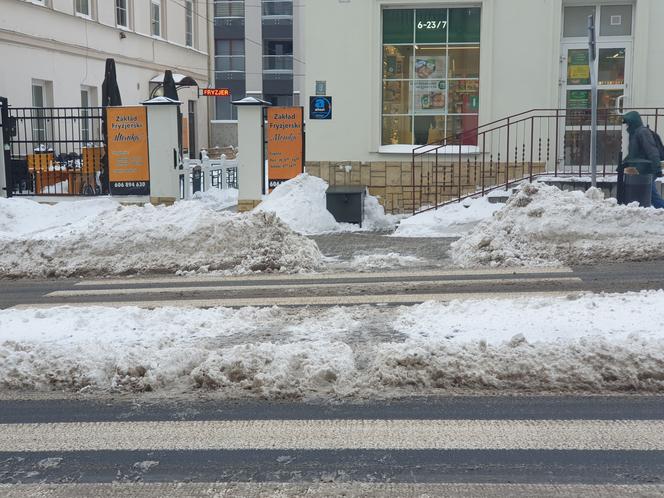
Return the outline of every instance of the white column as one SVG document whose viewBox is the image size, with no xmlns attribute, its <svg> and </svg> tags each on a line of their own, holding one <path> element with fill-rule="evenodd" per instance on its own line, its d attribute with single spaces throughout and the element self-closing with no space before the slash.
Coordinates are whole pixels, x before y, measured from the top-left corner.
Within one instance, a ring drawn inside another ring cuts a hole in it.
<svg viewBox="0 0 664 498">
<path fill-rule="evenodd" d="M 239 148 L 238 161 L 238 180 L 239 196 L 238 211 L 250 211 L 260 202 L 263 191 L 263 131 L 262 126 L 264 102 L 251 96 L 233 103 L 238 106 L 238 144 Z"/>
<path fill-rule="evenodd" d="M 179 152 L 179 145 L 177 113 L 179 103 L 168 103 L 156 102 L 160 98 L 145 102 L 147 109 L 150 178 L 150 200 L 153 204 L 172 203 L 179 199 L 179 175 L 185 173 L 185 188 L 188 184 L 188 171 L 179 169 L 181 164 L 181 158 Z"/>
</svg>

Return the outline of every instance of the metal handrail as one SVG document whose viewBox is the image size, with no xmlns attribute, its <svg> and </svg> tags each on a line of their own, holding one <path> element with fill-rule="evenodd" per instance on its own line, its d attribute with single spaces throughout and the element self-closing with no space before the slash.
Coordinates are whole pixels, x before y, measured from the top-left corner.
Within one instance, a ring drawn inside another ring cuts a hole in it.
<svg viewBox="0 0 664 498">
<path fill-rule="evenodd" d="M 586 152 L 584 138 L 589 129 L 590 109 L 556 109 L 534 108 L 450 135 L 440 140 L 415 147 L 411 152 L 412 209 L 414 213 L 432 209 L 470 197 L 481 196 L 492 190 L 503 187 L 507 190 L 510 185 L 545 174 L 556 176 L 573 172 L 576 176 L 590 175 L 584 157 Z M 613 165 L 613 153 L 622 153 L 622 140 L 614 135 L 621 127 L 621 115 L 625 112 L 635 110 L 657 131 L 660 117 L 664 116 L 664 108 L 637 107 L 628 109 L 600 108 L 600 117 L 603 121 L 600 128 L 606 148 L 602 150 L 603 158 L 603 174 L 607 176 L 607 168 Z M 418 182 L 416 176 L 418 168 L 420 177 Z M 547 173 L 540 172 L 543 167 Z"/>
</svg>

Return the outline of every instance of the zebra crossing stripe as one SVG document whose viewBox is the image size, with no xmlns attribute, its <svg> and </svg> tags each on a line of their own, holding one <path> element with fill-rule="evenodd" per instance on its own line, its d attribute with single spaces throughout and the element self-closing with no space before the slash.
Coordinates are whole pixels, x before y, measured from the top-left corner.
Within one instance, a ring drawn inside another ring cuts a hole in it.
<svg viewBox="0 0 664 498">
<path fill-rule="evenodd" d="M 307 450 L 378 449 L 411 450 L 429 449 L 446 450 L 464 449 L 493 450 L 527 449 L 538 450 L 625 450 L 664 451 L 664 421 L 606 420 L 245 420 L 237 421 L 56 423 L 36 424 L 0 424 L 0 452 L 89 451 L 116 450 L 240 450 L 296 449 Z"/>
</svg>

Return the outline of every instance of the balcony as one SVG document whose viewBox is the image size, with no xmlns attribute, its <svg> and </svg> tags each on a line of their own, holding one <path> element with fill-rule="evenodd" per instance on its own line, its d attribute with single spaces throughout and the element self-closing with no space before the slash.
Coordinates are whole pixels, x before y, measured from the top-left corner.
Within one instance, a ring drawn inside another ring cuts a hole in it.
<svg viewBox="0 0 664 498">
<path fill-rule="evenodd" d="M 245 4 L 244 0 L 214 0 L 214 14 L 215 22 L 217 19 L 240 18 L 245 18 Z"/>
<path fill-rule="evenodd" d="M 215 58 L 215 79 L 228 80 L 244 79 L 245 75 L 245 55 L 234 55 L 230 56 L 226 55 L 217 55 Z"/>
<path fill-rule="evenodd" d="M 273 73 L 288 74 L 293 72 L 293 55 L 263 55 L 263 73 Z"/>
<path fill-rule="evenodd" d="M 280 0 L 263 0 L 262 5 L 262 19 L 264 25 L 292 24 L 293 14 L 293 5 L 292 1 Z"/>
</svg>

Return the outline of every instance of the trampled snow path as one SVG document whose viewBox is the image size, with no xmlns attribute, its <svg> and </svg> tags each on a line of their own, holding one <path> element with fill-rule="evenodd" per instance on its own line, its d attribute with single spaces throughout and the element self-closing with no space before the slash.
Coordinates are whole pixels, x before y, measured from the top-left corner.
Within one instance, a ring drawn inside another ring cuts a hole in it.
<svg viewBox="0 0 664 498">
<path fill-rule="evenodd" d="M 127 390 L 190 391 L 202 388 L 214 390 L 227 397 L 379 397 L 477 390 L 578 391 L 584 392 L 663 391 L 664 378 L 664 290 L 617 295 L 587 295 L 577 298 L 529 298 L 438 303 L 432 302 L 413 307 L 385 308 L 364 306 L 326 309 L 256 308 L 191 310 L 168 308 L 149 310 L 134 308 L 59 308 L 44 310 L 0 310 L 0 386 L 4 389 Z"/>
<path fill-rule="evenodd" d="M 222 210 L 234 202 L 234 192 L 215 195 L 205 194 L 196 200 L 179 202 L 172 206 L 123 206 L 109 199 L 67 202 L 49 206 L 22 199 L 0 199 L 0 275 L 7 277 L 40 277 L 86 275 L 111 275 L 135 273 L 165 273 L 218 270 L 234 273 L 269 271 L 297 272 L 314 270 L 322 266 L 322 255 L 313 241 L 294 232 L 271 213 L 234 214 Z"/>
<path fill-rule="evenodd" d="M 502 203 L 490 203 L 488 196 L 475 199 L 467 199 L 461 202 L 447 205 L 435 210 L 427 211 L 401 220 L 394 234 L 395 237 L 459 237 L 467 234 L 479 223 L 491 218 L 493 214 L 506 205 Z"/>
<path fill-rule="evenodd" d="M 452 258 L 455 263 L 464 267 L 487 265 L 498 266 L 585 264 L 619 261 L 639 261 L 664 259 L 664 210 L 618 205 L 615 199 L 605 199 L 601 190 L 591 188 L 587 192 L 573 191 L 562 191 L 558 188 L 541 184 L 526 184 L 521 186 L 518 192 L 510 197 L 505 207 L 477 226 L 467 235 L 452 244 Z"/>
</svg>

